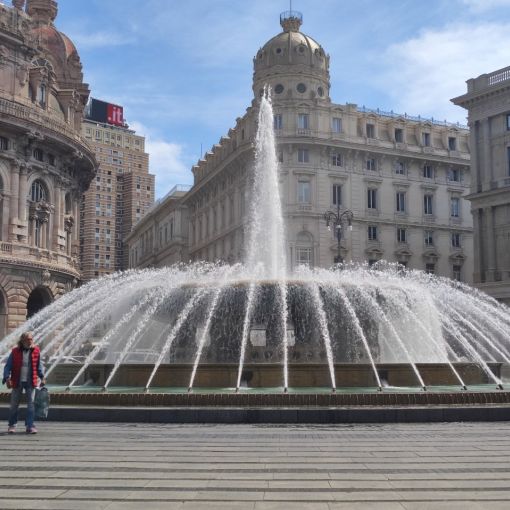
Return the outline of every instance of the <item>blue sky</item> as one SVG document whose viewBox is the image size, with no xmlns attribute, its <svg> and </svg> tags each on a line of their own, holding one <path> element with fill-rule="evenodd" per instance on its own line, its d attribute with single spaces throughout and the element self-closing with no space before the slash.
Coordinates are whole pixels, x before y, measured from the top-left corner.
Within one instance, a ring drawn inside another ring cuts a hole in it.
<svg viewBox="0 0 510 510">
<path fill-rule="evenodd" d="M 251 102 L 252 59 L 259 47 L 280 31 L 279 13 L 289 8 L 288 0 L 74 0 L 59 0 L 59 14 L 55 24 L 76 43 L 84 68 L 85 79 L 90 85 L 92 96 L 122 105 L 128 124 L 146 137 L 151 171 L 156 174 L 156 194 L 161 197 L 174 184 L 192 183 L 191 165 L 200 157 L 200 145 L 206 151 L 231 127 Z M 448 99 L 466 92 L 465 80 L 510 65 L 510 0 L 293 0 L 293 8 L 302 12 L 304 17 L 302 31 L 316 39 L 330 55 L 331 97 L 335 103 L 350 103 L 465 123 L 465 111 L 451 104 Z"/>
</svg>

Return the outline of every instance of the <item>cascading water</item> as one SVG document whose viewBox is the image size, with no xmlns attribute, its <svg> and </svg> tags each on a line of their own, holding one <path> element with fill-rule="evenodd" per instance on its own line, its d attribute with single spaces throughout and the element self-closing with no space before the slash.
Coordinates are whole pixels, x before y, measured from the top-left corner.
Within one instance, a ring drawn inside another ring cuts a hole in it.
<svg viewBox="0 0 510 510">
<path fill-rule="evenodd" d="M 434 384 L 422 373 L 435 365 L 444 366 L 449 383 L 465 387 L 470 372 L 465 366 L 477 366 L 486 381 L 501 387 L 502 381 L 495 369 L 510 366 L 510 309 L 467 285 L 415 271 L 401 272 L 397 266 L 388 264 L 370 268 L 365 265 L 348 265 L 339 270 L 313 269 L 301 266 L 290 272 L 287 267 L 285 232 L 279 188 L 279 174 L 270 97 L 267 89 L 260 102 L 253 174 L 253 198 L 250 209 L 245 264 L 232 265 L 201 263 L 118 273 L 90 283 L 67 294 L 0 341 L 0 361 L 4 360 L 22 331 L 33 330 L 47 364 L 49 377 L 69 388 L 90 384 L 102 388 L 114 387 L 118 381 L 150 391 L 162 387 L 182 387 L 182 391 L 202 386 L 240 390 L 246 386 L 259 387 L 329 386 L 334 390 L 349 369 L 366 366 L 368 370 L 351 377 L 367 382 L 360 385 L 381 387 L 383 367 L 410 366 L 411 380 L 425 388 Z M 124 367 L 139 367 L 137 372 L 124 371 Z"/>
</svg>

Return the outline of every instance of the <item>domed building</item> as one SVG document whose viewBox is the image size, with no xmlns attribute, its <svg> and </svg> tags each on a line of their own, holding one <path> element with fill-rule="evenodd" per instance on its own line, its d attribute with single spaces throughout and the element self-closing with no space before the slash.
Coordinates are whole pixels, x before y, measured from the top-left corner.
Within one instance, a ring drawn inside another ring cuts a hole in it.
<svg viewBox="0 0 510 510">
<path fill-rule="evenodd" d="M 469 192 L 469 165 L 468 130 L 462 126 L 360 107 L 354 104 L 335 104 L 330 97 L 330 57 L 319 43 L 301 31 L 302 14 L 289 10 L 280 16 L 281 31 L 258 50 L 253 60 L 253 102 L 236 124 L 193 168 L 194 185 L 181 201 L 159 206 L 174 208 L 166 214 L 154 211 L 154 216 L 168 217 L 186 206 L 189 219 L 188 252 L 192 260 L 220 260 L 235 262 L 243 259 L 245 246 L 245 228 L 249 207 L 259 98 L 267 85 L 272 89 L 275 133 L 277 137 L 282 202 L 285 217 L 288 267 L 304 264 L 329 268 L 335 261 L 375 262 L 382 259 L 471 283 L 473 270 L 472 221 L 468 202 L 462 197 Z M 172 241 L 147 243 L 147 239 L 160 239 L 161 224 L 142 220 L 130 236 L 131 267 L 153 264 Z M 341 218 L 330 230 L 324 214 L 329 211 L 330 224 Z M 351 221 L 352 231 L 346 228 Z"/>
<path fill-rule="evenodd" d="M 57 1 L 51 0 L 19 0 L 12 0 L 13 7 L 0 5 L 0 303 L 0 336 L 16 327 L 41 308 L 75 286 L 80 278 L 78 255 L 79 251 L 79 203 L 81 195 L 95 175 L 97 164 L 93 153 L 80 134 L 83 113 L 89 94 L 88 85 L 83 82 L 82 66 L 76 48 L 69 38 L 57 30 L 53 23 L 57 14 Z"/>
</svg>

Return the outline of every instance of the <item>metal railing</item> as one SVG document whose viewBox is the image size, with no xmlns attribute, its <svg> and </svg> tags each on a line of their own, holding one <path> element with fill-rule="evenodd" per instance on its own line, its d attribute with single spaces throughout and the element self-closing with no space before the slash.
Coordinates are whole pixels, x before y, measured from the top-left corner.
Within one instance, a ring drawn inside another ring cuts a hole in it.
<svg viewBox="0 0 510 510">
<path fill-rule="evenodd" d="M 303 16 L 301 12 L 296 11 L 292 10 L 287 10 L 289 11 L 285 11 L 280 14 L 280 22 L 281 22 L 287 19 L 297 19 L 302 22 L 303 18 Z"/>
<path fill-rule="evenodd" d="M 441 121 L 433 118 L 421 117 L 420 115 L 416 116 L 409 115 L 406 113 L 402 114 L 391 111 L 385 111 L 378 108 L 376 109 L 368 108 L 363 105 L 362 107 L 357 107 L 357 112 L 369 113 L 373 113 L 381 116 L 395 118 L 405 118 L 403 119 L 419 122 L 429 122 L 435 125 L 450 127 L 456 127 L 462 129 L 468 129 L 468 126 L 458 123 L 451 123 L 445 120 Z"/>
</svg>

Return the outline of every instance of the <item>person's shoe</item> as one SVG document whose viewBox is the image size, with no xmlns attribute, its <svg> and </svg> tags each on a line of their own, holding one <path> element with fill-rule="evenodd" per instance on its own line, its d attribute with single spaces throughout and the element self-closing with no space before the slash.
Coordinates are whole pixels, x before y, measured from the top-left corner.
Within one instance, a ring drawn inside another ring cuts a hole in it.
<svg viewBox="0 0 510 510">
<path fill-rule="evenodd" d="M 14 426 L 9 426 L 7 432 L 9 434 L 14 434 L 16 430 L 16 427 Z"/>
<path fill-rule="evenodd" d="M 37 431 L 36 427 L 29 427 L 31 428 L 27 428 L 26 431 L 27 434 L 37 434 L 38 431 Z"/>
</svg>

